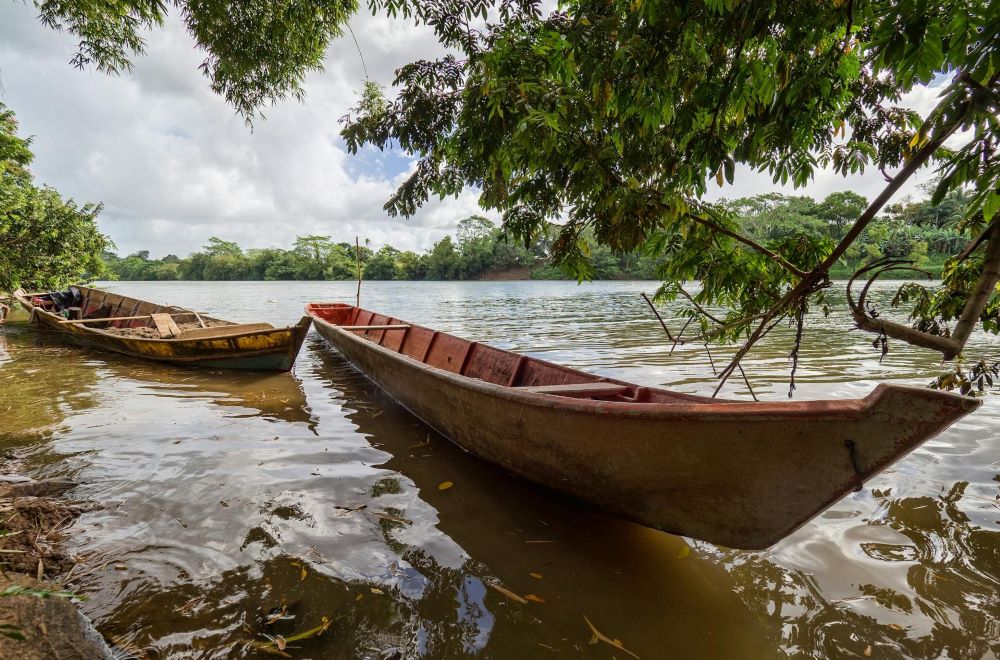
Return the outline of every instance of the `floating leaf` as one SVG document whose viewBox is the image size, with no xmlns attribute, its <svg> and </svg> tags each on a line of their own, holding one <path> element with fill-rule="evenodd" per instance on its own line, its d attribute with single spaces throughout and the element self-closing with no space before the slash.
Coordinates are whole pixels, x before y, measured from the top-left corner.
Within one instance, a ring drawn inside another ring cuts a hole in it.
<svg viewBox="0 0 1000 660">
<path fill-rule="evenodd" d="M 534 578 L 539 580 L 543 578 L 543 574 L 535 572 L 530 572 L 529 575 Z"/>
<path fill-rule="evenodd" d="M 542 603 L 543 604 L 547 602 L 544 599 L 534 594 L 526 594 L 524 597 L 526 600 L 538 603 Z"/>
<path fill-rule="evenodd" d="M 486 582 L 487 585 L 500 593 L 517 602 L 525 604 L 529 601 L 524 598 L 500 585 L 492 582 Z"/>
<path fill-rule="evenodd" d="M 599 640 L 614 647 L 636 659 L 640 660 L 641 657 L 625 648 L 620 640 L 616 639 L 611 639 L 602 633 L 594 626 L 586 615 L 582 616 L 593 634 L 589 644 L 596 644 Z"/>
<path fill-rule="evenodd" d="M 441 490 L 446 490 L 450 488 L 454 485 L 453 482 L 449 481 L 443 481 L 438 485 L 438 489 Z"/>
<path fill-rule="evenodd" d="M 677 558 L 683 558 L 688 557 L 691 553 L 691 547 L 686 544 L 679 548 L 676 554 Z"/>
<path fill-rule="evenodd" d="M 381 589 L 373 587 L 371 589 L 371 593 L 380 595 L 384 593 Z"/>
<path fill-rule="evenodd" d="M 381 512 L 378 512 L 374 514 L 377 518 L 405 525 L 411 525 L 413 521 L 397 516 L 395 516 Z"/>
<path fill-rule="evenodd" d="M 300 581 L 304 581 L 307 576 L 307 570 L 304 566 L 301 568 L 300 575 Z"/>
</svg>

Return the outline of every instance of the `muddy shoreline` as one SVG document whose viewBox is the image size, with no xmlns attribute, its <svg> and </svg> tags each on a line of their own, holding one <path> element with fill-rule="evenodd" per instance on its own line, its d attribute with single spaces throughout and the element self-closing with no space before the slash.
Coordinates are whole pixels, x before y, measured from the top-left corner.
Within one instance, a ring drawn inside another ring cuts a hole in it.
<svg viewBox="0 0 1000 660">
<path fill-rule="evenodd" d="M 76 606 L 80 599 L 73 593 L 71 579 L 81 564 L 64 549 L 69 529 L 81 514 L 97 507 L 93 503 L 69 499 L 64 495 L 76 485 L 65 479 L 34 480 L 21 474 L 16 459 L 0 457 L 0 657 L 36 659 L 112 658 L 111 651 L 95 628 Z"/>
</svg>

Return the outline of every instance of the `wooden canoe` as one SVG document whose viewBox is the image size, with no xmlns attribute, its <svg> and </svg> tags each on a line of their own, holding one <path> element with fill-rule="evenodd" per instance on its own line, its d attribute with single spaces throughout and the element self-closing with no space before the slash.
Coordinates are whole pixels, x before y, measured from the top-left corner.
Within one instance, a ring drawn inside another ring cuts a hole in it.
<svg viewBox="0 0 1000 660">
<path fill-rule="evenodd" d="M 735 548 L 762 549 L 774 544 L 924 442 L 979 406 L 979 400 L 930 389 L 880 384 L 866 398 L 826 401 L 740 402 L 683 394 L 602 377 L 470 341 L 342 303 L 313 303 L 305 307 L 319 333 L 351 363 L 396 401 L 458 445 L 524 478 L 568 494 L 646 526 Z"/>
<path fill-rule="evenodd" d="M 50 294 L 29 294 L 19 289 L 13 295 L 25 310 L 31 314 L 32 322 L 55 332 L 60 338 L 72 343 L 154 361 L 189 366 L 234 369 L 286 371 L 290 369 L 308 332 L 310 320 L 306 315 L 294 326 L 276 328 L 267 323 L 239 324 L 171 306 L 165 306 L 89 287 L 72 287 L 79 291 L 79 297 L 71 306 L 79 309 L 80 320 L 68 320 L 56 306 L 49 304 Z"/>
</svg>

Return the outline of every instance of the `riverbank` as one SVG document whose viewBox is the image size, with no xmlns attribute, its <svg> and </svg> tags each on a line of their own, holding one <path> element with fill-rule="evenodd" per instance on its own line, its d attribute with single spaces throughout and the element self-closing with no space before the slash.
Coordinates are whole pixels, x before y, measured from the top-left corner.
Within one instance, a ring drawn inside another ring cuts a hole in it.
<svg viewBox="0 0 1000 660">
<path fill-rule="evenodd" d="M 65 498 L 64 494 L 76 485 L 65 479 L 33 480 L 20 474 L 18 461 L 9 457 L 0 457 L 0 563 L 3 569 L 0 578 L 0 657 L 27 660 L 86 658 L 112 658 L 110 650 L 90 622 L 74 604 L 79 599 L 69 588 L 69 580 L 78 565 L 77 560 L 66 552 L 64 543 L 68 537 L 68 530 L 82 513 L 95 508 L 94 504 Z"/>
</svg>

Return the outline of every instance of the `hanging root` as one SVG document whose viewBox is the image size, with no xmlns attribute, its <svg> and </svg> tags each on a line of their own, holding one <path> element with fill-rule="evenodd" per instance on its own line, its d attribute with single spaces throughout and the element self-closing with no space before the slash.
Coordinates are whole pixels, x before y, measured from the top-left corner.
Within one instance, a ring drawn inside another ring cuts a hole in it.
<svg viewBox="0 0 1000 660">
<path fill-rule="evenodd" d="M 804 322 L 806 307 L 806 302 L 804 298 L 800 303 L 794 317 L 796 325 L 796 334 L 792 350 L 789 356 L 792 362 L 788 394 L 788 398 L 792 398 L 796 388 L 795 375 L 797 370 L 804 329 Z"/>
</svg>

